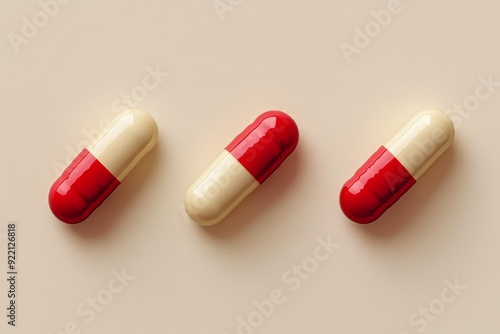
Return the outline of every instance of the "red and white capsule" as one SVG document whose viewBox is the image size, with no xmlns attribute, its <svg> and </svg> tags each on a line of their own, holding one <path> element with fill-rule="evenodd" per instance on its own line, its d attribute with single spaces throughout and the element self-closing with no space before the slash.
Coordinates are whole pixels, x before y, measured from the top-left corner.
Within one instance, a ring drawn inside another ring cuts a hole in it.
<svg viewBox="0 0 500 334">
<path fill-rule="evenodd" d="M 54 215 L 60 220 L 69 224 L 79 223 L 89 217 L 94 210 L 109 196 L 137 164 L 156 144 L 158 132 L 156 122 L 149 114 L 139 110 L 128 110 L 118 115 L 103 131 L 99 137 L 78 155 L 51 187 L 49 194 L 49 205 Z"/>
<path fill-rule="evenodd" d="M 345 215 L 352 221 L 362 224 L 370 223 L 377 219 L 403 195 L 407 192 L 426 171 L 451 145 L 454 139 L 455 131 L 453 123 L 449 116 L 443 112 L 434 110 L 425 110 L 416 115 L 386 144 L 378 149 L 356 172 L 344 185 L 340 193 L 340 206 Z"/>
<path fill-rule="evenodd" d="M 280 111 L 268 111 L 262 114 L 230 143 L 217 158 L 193 184 L 187 191 L 185 197 L 185 209 L 190 218 L 201 225 L 208 226 L 216 224 L 222 220 L 245 198 L 271 175 L 294 150 L 298 144 L 299 132 L 296 124 L 290 116 Z"/>
</svg>

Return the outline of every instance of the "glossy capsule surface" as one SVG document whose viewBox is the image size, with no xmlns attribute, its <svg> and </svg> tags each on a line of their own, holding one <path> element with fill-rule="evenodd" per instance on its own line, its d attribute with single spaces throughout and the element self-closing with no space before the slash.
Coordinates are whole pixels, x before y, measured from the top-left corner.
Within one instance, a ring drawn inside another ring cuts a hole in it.
<svg viewBox="0 0 500 334">
<path fill-rule="evenodd" d="M 53 184 L 49 193 L 49 206 L 54 215 L 63 222 L 70 224 L 78 223 L 88 218 L 91 214 L 118 186 L 143 157 L 155 146 L 158 132 L 156 122 L 149 114 L 140 110 L 128 110 L 118 115 L 103 131 L 97 139 L 86 148 L 82 150 L 57 180 Z"/>
<path fill-rule="evenodd" d="M 452 144 L 455 132 L 453 123 L 449 116 L 443 112 L 435 110 L 425 110 L 415 115 L 389 142 L 382 146 L 369 158 L 343 186 L 340 193 L 340 206 L 344 214 L 352 221 L 362 224 L 370 223 L 376 220 L 404 194 L 408 191 L 427 170 Z"/>
<path fill-rule="evenodd" d="M 245 198 L 271 175 L 295 149 L 298 143 L 299 133 L 296 123 L 289 115 L 280 111 L 268 111 L 262 114 L 241 133 L 232 140 L 216 159 L 188 189 L 185 196 L 185 209 L 190 218 L 201 225 L 207 226 L 217 224 L 222 220 Z"/>
</svg>

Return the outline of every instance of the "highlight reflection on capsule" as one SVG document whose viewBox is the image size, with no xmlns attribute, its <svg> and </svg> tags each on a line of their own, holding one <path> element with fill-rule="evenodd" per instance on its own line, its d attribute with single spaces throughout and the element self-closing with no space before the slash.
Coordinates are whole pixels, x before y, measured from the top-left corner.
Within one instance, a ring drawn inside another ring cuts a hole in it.
<svg viewBox="0 0 500 334">
<path fill-rule="evenodd" d="M 453 122 L 446 113 L 434 110 L 425 110 L 416 115 L 387 143 L 378 149 L 356 172 L 344 185 L 340 193 L 340 206 L 345 215 L 352 221 L 362 224 L 370 223 L 377 219 L 399 199 L 402 195 L 406 193 L 427 170 L 452 144 L 455 133 Z"/>
<path fill-rule="evenodd" d="M 231 142 L 187 191 L 185 197 L 185 209 L 190 218 L 201 225 L 207 226 L 217 224 L 222 220 L 245 198 L 271 175 L 295 149 L 298 143 L 299 133 L 297 125 L 289 115 L 280 111 L 268 111 L 262 114 Z"/>
<path fill-rule="evenodd" d="M 114 191 L 127 175 L 137 164 L 156 144 L 158 133 L 156 122 L 149 114 L 140 110 L 128 110 L 118 115 L 88 148 L 83 149 L 52 186 L 49 193 L 49 205 L 54 215 L 63 222 L 70 224 L 78 223 L 88 218 L 95 209 Z"/>
</svg>

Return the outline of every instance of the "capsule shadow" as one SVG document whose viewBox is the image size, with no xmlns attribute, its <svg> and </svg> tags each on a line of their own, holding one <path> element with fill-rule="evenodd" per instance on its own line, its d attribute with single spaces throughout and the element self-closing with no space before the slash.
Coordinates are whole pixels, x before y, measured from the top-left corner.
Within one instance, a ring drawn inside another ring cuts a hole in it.
<svg viewBox="0 0 500 334">
<path fill-rule="evenodd" d="M 250 226 L 263 223 L 262 217 L 269 208 L 281 201 L 286 200 L 286 194 L 294 184 L 294 180 L 300 172 L 301 166 L 301 148 L 300 144 L 295 151 L 279 168 L 276 172 L 252 193 L 232 212 L 221 222 L 216 225 L 208 227 L 199 227 L 203 232 L 211 237 L 218 239 L 227 239 L 232 238 L 246 230 Z M 286 222 L 269 222 L 272 223 L 281 223 L 286 224 Z"/>
<path fill-rule="evenodd" d="M 434 201 L 439 201 L 435 189 L 445 184 L 450 173 L 449 172 L 457 160 L 457 148 L 453 144 L 448 151 L 444 153 L 426 173 L 418 180 L 416 184 L 377 220 L 370 224 L 362 225 L 349 222 L 354 228 L 361 230 L 369 235 L 373 237 L 384 239 L 393 237 L 407 229 L 413 224 L 421 222 L 418 218 L 420 211 L 425 210 L 427 203 Z"/>
<path fill-rule="evenodd" d="M 92 239 L 104 237 L 113 230 L 132 208 L 137 197 L 143 196 L 143 190 L 148 187 L 145 186 L 151 183 L 157 169 L 158 161 L 162 150 L 160 140 L 156 145 L 130 173 L 111 195 L 92 214 L 89 218 L 79 224 L 67 225 L 68 229 L 76 235 L 85 239 Z"/>
</svg>

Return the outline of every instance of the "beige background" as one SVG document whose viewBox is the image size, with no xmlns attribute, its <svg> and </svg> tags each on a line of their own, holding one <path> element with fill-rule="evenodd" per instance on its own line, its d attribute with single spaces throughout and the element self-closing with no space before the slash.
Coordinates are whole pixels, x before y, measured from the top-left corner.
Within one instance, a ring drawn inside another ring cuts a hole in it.
<svg viewBox="0 0 500 334">
<path fill-rule="evenodd" d="M 272 290 L 280 290 L 286 300 L 253 332 L 259 334 L 294 333 L 398 334 L 407 333 L 499 333 L 500 298 L 498 196 L 500 160 L 498 156 L 500 91 L 491 94 L 467 117 L 461 117 L 454 146 L 397 205 L 371 226 L 358 226 L 346 220 L 338 206 L 338 193 L 344 181 L 415 113 L 425 108 L 450 109 L 455 104 L 471 103 L 481 77 L 500 81 L 499 3 L 492 1 L 459 1 L 401 0 L 402 10 L 348 63 L 339 45 L 354 42 L 356 27 L 374 26 L 371 11 L 386 10 L 389 1 L 304 1 L 224 0 L 231 9 L 219 16 L 211 0 L 169 1 L 70 1 L 15 52 L 8 38 L 9 33 L 21 34 L 24 16 L 30 20 L 41 9 L 36 0 L 0 2 L 0 94 L 3 110 L 0 125 L 2 156 L 0 234 L 3 238 L 9 221 L 18 222 L 19 270 L 18 327 L 10 328 L 2 311 L 1 333 L 128 333 L 237 334 L 238 317 L 246 318 L 256 310 L 254 302 L 269 298 Z M 160 130 L 158 146 L 89 220 L 78 226 L 67 226 L 53 218 L 47 204 L 48 189 L 57 176 L 53 168 L 86 139 L 84 132 L 96 129 L 102 119 L 114 117 L 111 104 L 123 94 L 139 91 L 149 66 L 170 74 L 137 105 L 155 116 Z M 298 149 L 280 169 L 220 225 L 203 229 L 187 221 L 181 207 L 185 190 L 233 137 L 263 111 L 282 108 L 295 117 L 302 133 Z M 319 239 L 329 238 L 341 246 L 294 290 L 283 279 L 294 264 L 310 263 Z M 75 310 L 89 298 L 109 296 L 108 283 L 113 281 L 113 269 L 135 277 L 92 321 Z M 411 324 L 409 318 L 422 307 L 439 306 L 445 279 L 468 287 L 427 326 Z M 0 306 L 6 308 L 5 238 L 1 242 Z"/>
</svg>

